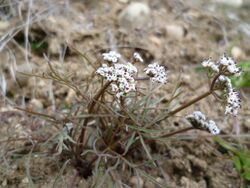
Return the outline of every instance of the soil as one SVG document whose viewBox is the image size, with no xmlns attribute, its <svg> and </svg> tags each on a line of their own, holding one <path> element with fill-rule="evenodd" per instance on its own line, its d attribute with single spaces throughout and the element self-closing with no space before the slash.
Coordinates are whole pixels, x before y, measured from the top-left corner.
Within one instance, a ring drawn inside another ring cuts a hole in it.
<svg viewBox="0 0 250 188">
<path fill-rule="evenodd" d="M 148 4 L 149 11 L 140 15 L 138 19 L 127 21 L 128 14 L 122 17 L 122 13 L 132 1 L 126 0 L 114 0 L 92 1 L 68 0 L 33 1 L 32 12 L 28 9 L 31 1 L 22 0 L 16 5 L 6 6 L 4 10 L 0 6 L 0 73 L 6 80 L 6 95 L 0 98 L 0 187 L 53 187 L 65 161 L 55 154 L 49 155 L 54 149 L 43 150 L 43 146 L 35 147 L 34 140 L 45 141 L 53 135 L 54 128 L 43 118 L 26 113 L 15 108 L 19 107 L 47 114 L 59 118 L 64 115 L 63 108 L 77 104 L 76 94 L 73 90 L 48 80 L 26 76 L 20 73 L 39 74 L 48 73 L 48 65 L 43 54 L 45 53 L 59 72 L 72 74 L 74 82 L 83 84 L 90 80 L 94 69 L 98 64 L 97 59 L 101 57 L 102 52 L 112 49 L 117 50 L 126 57 L 130 57 L 135 51 L 141 54 L 146 64 L 156 61 L 165 66 L 169 71 L 169 83 L 159 91 L 158 96 L 169 96 L 175 85 L 180 80 L 183 93 L 174 105 L 179 105 L 199 93 L 205 92 L 208 86 L 206 74 L 199 70 L 202 61 L 209 57 L 217 59 L 225 52 L 233 56 L 239 62 L 249 60 L 250 54 L 250 43 L 249 23 L 250 13 L 247 9 L 250 5 L 246 2 L 240 7 L 233 7 L 220 4 L 210 1 L 179 1 L 171 0 L 139 1 Z M 152 151 L 153 155 L 158 156 L 160 169 L 146 168 L 145 171 L 156 178 L 158 182 L 165 182 L 169 187 L 198 188 L 219 188 L 240 187 L 242 183 L 226 150 L 214 142 L 213 137 L 200 131 L 195 130 L 184 134 L 173 137 L 165 142 L 157 143 L 157 147 Z M 250 129 L 249 88 L 242 88 L 240 92 L 242 97 L 242 107 L 238 117 L 225 117 L 223 106 L 213 97 L 209 97 L 180 113 L 165 124 L 176 130 L 186 125 L 182 117 L 190 113 L 194 110 L 199 110 L 216 121 L 222 131 L 221 136 L 228 140 L 236 140 L 248 146 L 249 140 L 248 136 L 242 138 L 241 134 L 248 135 Z M 55 187 L 91 187 L 93 175 L 85 179 L 79 176 L 75 168 L 68 165 Z M 137 178 L 141 187 L 152 188 L 159 187 L 143 177 L 132 176 L 128 169 L 111 172 L 113 178 L 135 188 Z M 87 54 L 93 64 L 88 64 L 73 48 Z M 34 186 L 29 182 L 29 177 L 33 178 Z M 28 38 L 30 44 L 29 49 L 25 44 Z M 232 50 L 236 47 L 240 48 L 236 53 Z M 3 77 L 0 81 L 3 89 Z M 27 19 L 29 13 L 31 20 Z M 18 70 L 14 75 L 13 70 Z"/>
</svg>

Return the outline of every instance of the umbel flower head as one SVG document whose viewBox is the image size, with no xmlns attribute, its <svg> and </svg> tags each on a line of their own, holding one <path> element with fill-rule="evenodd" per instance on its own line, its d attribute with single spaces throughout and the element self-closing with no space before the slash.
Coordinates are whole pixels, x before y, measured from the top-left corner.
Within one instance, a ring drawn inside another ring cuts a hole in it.
<svg viewBox="0 0 250 188">
<path fill-rule="evenodd" d="M 238 111 L 241 107 L 241 101 L 239 93 L 232 87 L 232 85 L 231 80 L 226 76 L 222 75 L 220 76 L 219 76 L 217 85 L 218 84 L 222 85 L 222 88 L 224 88 L 225 101 L 226 103 L 225 114 L 231 114 L 235 116 L 238 114 Z"/>
<path fill-rule="evenodd" d="M 212 120 L 206 120 L 206 119 L 205 115 L 201 112 L 200 111 L 196 111 L 194 112 L 190 115 L 185 118 L 191 123 L 194 128 L 199 129 L 205 130 L 209 132 L 214 135 L 216 135 L 220 133 L 220 129 L 217 127 L 216 123 Z"/>
<path fill-rule="evenodd" d="M 238 68 L 236 63 L 233 58 L 229 57 L 228 57 L 224 54 L 216 63 L 214 62 L 210 59 L 203 61 L 202 64 L 205 68 L 206 67 L 210 68 L 213 72 L 218 73 L 220 72 L 221 73 L 224 75 L 229 76 L 240 76 L 241 72 L 240 68 Z"/>
<path fill-rule="evenodd" d="M 221 58 L 220 57 L 219 63 L 221 67 L 222 71 L 224 71 L 224 73 L 230 75 L 239 76 L 241 75 L 241 71 L 240 68 L 237 67 L 236 62 L 232 59 L 234 58 L 228 57 L 224 54 Z"/>
<path fill-rule="evenodd" d="M 227 57 L 225 54 L 217 61 L 219 62 L 215 63 L 210 59 L 202 62 L 202 65 L 209 68 L 214 72 L 217 74 L 221 74 L 216 82 L 216 86 L 220 89 L 222 89 L 226 105 L 225 108 L 225 114 L 231 114 L 235 116 L 238 114 L 238 111 L 241 107 L 241 100 L 239 94 L 232 86 L 231 80 L 227 77 L 230 76 L 240 76 L 241 72 L 240 68 L 238 68 L 235 61 L 231 57 Z"/>
<path fill-rule="evenodd" d="M 165 69 L 165 67 L 161 66 L 157 63 L 151 63 L 153 64 L 149 64 L 147 68 L 144 69 L 145 73 L 149 76 L 152 82 L 156 82 L 165 84 L 167 81 L 167 73 Z"/>
<path fill-rule="evenodd" d="M 238 111 L 241 107 L 241 100 L 239 96 L 239 93 L 237 91 L 233 90 L 232 91 L 228 93 L 227 99 L 227 103 L 225 111 L 225 114 L 231 114 L 235 116 L 238 114 Z"/>
<path fill-rule="evenodd" d="M 103 60 L 109 61 L 110 62 L 117 63 L 121 57 L 121 54 L 118 53 L 114 51 L 109 51 L 111 52 L 105 53 L 102 54 L 103 58 Z"/>
<path fill-rule="evenodd" d="M 137 73 L 137 68 L 133 65 L 131 63 L 123 64 L 117 63 L 110 67 L 106 64 L 103 64 L 102 67 L 98 68 L 96 72 L 98 74 L 104 77 L 106 80 L 111 82 L 112 91 L 116 93 L 116 97 L 119 98 L 125 94 L 133 90 L 135 90 L 135 85 L 134 74 Z"/>
</svg>

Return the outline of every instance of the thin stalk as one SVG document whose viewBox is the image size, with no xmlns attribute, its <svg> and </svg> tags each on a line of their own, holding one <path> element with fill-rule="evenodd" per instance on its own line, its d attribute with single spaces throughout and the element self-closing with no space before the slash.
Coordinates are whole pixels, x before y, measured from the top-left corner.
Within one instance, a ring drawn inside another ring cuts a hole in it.
<svg viewBox="0 0 250 188">
<path fill-rule="evenodd" d="M 193 99 L 171 111 L 164 117 L 149 125 L 151 126 L 153 124 L 158 123 L 163 120 L 169 117 L 174 115 L 179 112 L 195 103 L 208 96 L 212 94 L 213 94 L 214 90 L 215 90 L 214 88 L 216 81 L 219 77 L 221 74 L 222 73 L 218 73 L 214 78 L 212 82 L 208 91 L 197 97 Z"/>
<path fill-rule="evenodd" d="M 187 132 L 187 131 L 195 129 L 194 127 L 190 127 L 186 128 L 175 131 L 168 133 L 165 134 L 160 136 L 160 138 L 170 137 L 171 136 L 185 132 Z"/>
<path fill-rule="evenodd" d="M 213 91 L 210 90 L 201 95 L 193 99 L 186 103 L 185 103 L 179 107 L 174 110 L 170 111 L 168 114 L 168 116 L 171 116 L 186 108 L 191 105 L 210 95 L 210 93 L 211 95 Z"/>
<path fill-rule="evenodd" d="M 111 83 L 112 82 L 107 82 L 97 93 L 93 98 L 91 101 L 88 106 L 88 114 L 91 114 L 93 111 L 96 104 L 98 100 L 103 94 L 108 87 Z M 77 148 L 80 150 L 82 149 L 82 145 L 81 145 L 83 142 L 85 136 L 84 135 L 86 134 L 85 129 L 86 125 L 87 127 L 88 121 L 89 121 L 91 117 L 87 117 L 84 121 L 83 124 L 83 128 L 82 126 L 81 132 L 79 137 L 78 142 L 79 143 L 81 147 Z"/>
</svg>

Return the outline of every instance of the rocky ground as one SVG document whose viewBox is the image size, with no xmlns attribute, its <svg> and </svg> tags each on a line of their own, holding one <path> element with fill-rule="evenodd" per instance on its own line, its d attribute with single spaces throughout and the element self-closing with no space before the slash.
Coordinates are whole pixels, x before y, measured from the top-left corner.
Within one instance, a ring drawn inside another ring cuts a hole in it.
<svg viewBox="0 0 250 188">
<path fill-rule="evenodd" d="M 184 93 L 177 102 L 181 103 L 200 92 L 206 91 L 207 85 L 207 78 L 204 72 L 198 71 L 203 60 L 209 57 L 217 59 L 225 52 L 233 57 L 239 62 L 249 60 L 250 52 L 250 11 L 249 13 L 250 2 L 244 1 L 225 1 L 221 0 L 207 1 L 144 0 L 138 2 L 127 0 L 89 0 L 83 1 L 77 0 L 25 1 L 0 1 L 4 6 L 0 6 L 0 89 L 1 93 L 0 102 L 0 161 L 0 187 L 26 187 L 31 186 L 27 174 L 33 176 L 36 187 L 52 187 L 57 175 L 61 168 L 60 164 L 51 157 L 38 157 L 30 153 L 32 147 L 20 138 L 28 138 L 32 133 L 41 139 L 46 138 L 48 132 L 40 133 L 46 126 L 46 121 L 14 109 L 17 106 L 52 115 L 63 113 L 62 108 L 75 104 L 77 100 L 74 91 L 56 84 L 49 80 L 24 76 L 20 72 L 32 74 L 46 72 L 49 68 L 42 53 L 47 54 L 59 71 L 73 74 L 74 82 L 83 84 L 88 81 L 93 70 L 92 65 L 84 63 L 81 56 L 74 51 L 73 47 L 88 55 L 93 63 L 105 51 L 109 49 L 117 50 L 128 57 L 135 52 L 139 52 L 147 63 L 157 61 L 169 69 L 169 85 L 160 91 L 159 95 L 169 94 L 180 77 Z M 146 171 L 155 177 L 160 182 L 165 182 L 169 187 L 202 188 L 219 188 L 240 187 L 241 182 L 239 176 L 233 167 L 233 163 L 220 146 L 215 143 L 211 137 L 198 131 L 191 131 L 184 137 L 175 137 L 160 145 L 154 155 L 160 155 L 159 163 L 164 173 L 160 174 L 152 169 Z M 241 135 L 247 135 L 250 129 L 249 88 L 241 88 L 242 102 L 241 114 L 235 118 L 225 117 L 223 107 L 212 96 L 206 99 L 174 117 L 171 125 L 173 129 L 184 126 L 179 117 L 195 110 L 200 110 L 216 121 L 222 130 L 222 137 L 229 139 L 239 139 L 248 147 L 249 140 L 247 136 L 243 138 Z M 84 179 L 77 177 L 75 169 L 69 168 L 64 171 L 64 181 L 60 182 L 58 186 L 65 187 L 90 187 L 92 178 Z M 141 187 L 153 188 L 157 186 L 141 177 L 130 177 L 126 176 L 127 172 L 120 172 L 123 182 L 135 188 L 137 183 Z M 40 150 L 38 156 L 47 155 Z M 9 7 L 8 2 L 13 2 Z"/>
</svg>

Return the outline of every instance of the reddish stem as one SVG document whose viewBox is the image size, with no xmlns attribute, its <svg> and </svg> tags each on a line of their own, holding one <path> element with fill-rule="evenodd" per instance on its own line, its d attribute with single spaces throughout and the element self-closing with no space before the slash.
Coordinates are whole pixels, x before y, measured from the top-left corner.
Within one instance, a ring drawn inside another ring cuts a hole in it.
<svg viewBox="0 0 250 188">
<path fill-rule="evenodd" d="M 93 98 L 89 104 L 88 107 L 88 112 L 90 115 L 93 111 L 96 104 L 98 100 L 103 94 L 108 87 L 111 83 L 112 82 L 107 82 L 98 92 Z M 84 120 L 83 125 L 83 129 L 82 127 L 80 135 L 78 141 L 78 142 L 80 145 L 79 150 L 81 150 L 83 146 L 82 145 L 85 135 L 85 127 L 87 126 L 88 122 L 89 121 L 91 117 L 88 117 Z"/>
</svg>

